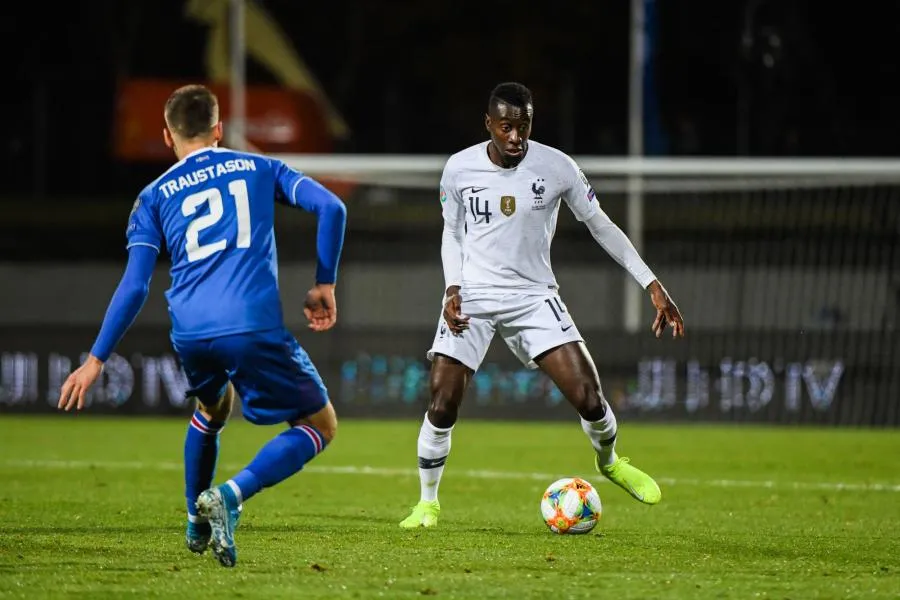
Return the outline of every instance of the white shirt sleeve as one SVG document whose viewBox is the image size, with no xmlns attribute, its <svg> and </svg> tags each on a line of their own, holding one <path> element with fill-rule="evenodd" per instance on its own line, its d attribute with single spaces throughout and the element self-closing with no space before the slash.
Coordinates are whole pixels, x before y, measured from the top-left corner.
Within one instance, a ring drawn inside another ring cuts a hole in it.
<svg viewBox="0 0 900 600">
<path fill-rule="evenodd" d="M 564 188 L 563 198 L 579 221 L 584 222 L 591 218 L 599 208 L 595 193 L 583 172 L 571 158 L 566 157 L 560 174 Z"/>
<path fill-rule="evenodd" d="M 646 288 L 656 277 L 625 234 L 606 214 L 599 206 L 599 202 L 593 189 L 584 173 L 571 158 L 567 157 L 561 174 L 566 188 L 563 197 L 578 220 L 584 222 L 594 238 L 614 260 L 627 270 L 642 287 Z"/>
<path fill-rule="evenodd" d="M 584 222 L 594 238 L 614 260 L 627 270 L 642 288 L 646 288 L 657 278 L 649 267 L 643 260 L 625 233 L 597 206 L 595 214 Z"/>
<path fill-rule="evenodd" d="M 440 185 L 440 198 L 444 223 L 442 237 L 441 254 L 445 280 L 445 290 L 451 286 L 460 286 L 462 281 L 462 273 L 463 251 L 462 245 L 465 232 L 465 208 L 455 184 L 453 171 L 447 166 L 445 166 Z"/>
</svg>

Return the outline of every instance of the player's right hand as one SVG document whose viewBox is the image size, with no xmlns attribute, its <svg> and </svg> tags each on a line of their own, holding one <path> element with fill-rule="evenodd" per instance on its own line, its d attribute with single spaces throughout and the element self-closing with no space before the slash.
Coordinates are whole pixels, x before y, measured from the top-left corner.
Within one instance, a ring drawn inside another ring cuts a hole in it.
<svg viewBox="0 0 900 600">
<path fill-rule="evenodd" d="M 332 284 L 316 284 L 307 294 L 304 305 L 304 313 L 309 322 L 309 328 L 317 332 L 325 331 L 335 326 L 337 314 L 335 294 L 334 291 L 336 287 Z"/>
<path fill-rule="evenodd" d="M 459 292 L 459 286 L 452 286 L 447 289 L 444 305 L 443 316 L 451 332 L 456 335 L 460 334 L 465 330 L 469 328 L 469 317 L 462 313 L 462 298 Z"/>
<path fill-rule="evenodd" d="M 100 376 L 104 363 L 91 354 L 82 365 L 69 375 L 61 388 L 58 409 L 68 411 L 74 407 L 81 411 L 85 405 L 87 392 Z"/>
</svg>

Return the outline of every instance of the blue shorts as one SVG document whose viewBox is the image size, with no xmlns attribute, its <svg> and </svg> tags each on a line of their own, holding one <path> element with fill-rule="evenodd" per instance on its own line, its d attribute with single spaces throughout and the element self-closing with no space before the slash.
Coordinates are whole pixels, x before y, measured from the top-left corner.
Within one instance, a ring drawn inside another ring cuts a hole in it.
<svg viewBox="0 0 900 600">
<path fill-rule="evenodd" d="M 286 328 L 235 334 L 208 339 L 196 340 L 171 339 L 174 348 L 180 359 L 190 386 L 186 396 L 198 398 L 201 403 L 211 406 L 217 403 L 228 381 L 232 382 L 241 401 L 243 416 L 252 423 L 260 425 L 272 425 L 308 417 L 322 409 L 328 402 L 327 390 L 317 370 L 307 354 Z"/>
</svg>

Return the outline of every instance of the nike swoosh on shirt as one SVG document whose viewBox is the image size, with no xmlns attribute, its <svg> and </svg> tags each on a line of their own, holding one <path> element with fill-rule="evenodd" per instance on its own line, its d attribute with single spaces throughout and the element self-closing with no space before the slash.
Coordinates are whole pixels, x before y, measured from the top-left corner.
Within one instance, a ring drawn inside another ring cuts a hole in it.
<svg viewBox="0 0 900 600">
<path fill-rule="evenodd" d="M 485 187 L 481 187 L 469 186 L 461 189 L 460 192 L 461 194 L 465 192 L 467 190 L 471 190 L 471 193 L 478 193 L 487 189 L 489 188 Z"/>
</svg>

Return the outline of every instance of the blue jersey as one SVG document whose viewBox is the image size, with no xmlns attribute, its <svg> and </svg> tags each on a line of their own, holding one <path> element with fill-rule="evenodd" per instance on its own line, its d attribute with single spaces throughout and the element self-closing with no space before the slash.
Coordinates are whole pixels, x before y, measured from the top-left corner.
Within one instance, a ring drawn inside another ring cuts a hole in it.
<svg viewBox="0 0 900 600">
<path fill-rule="evenodd" d="M 283 318 L 278 286 L 277 254 L 274 231 L 275 201 L 308 209 L 296 191 L 304 176 L 278 160 L 259 155 L 211 147 L 194 152 L 173 166 L 140 193 L 133 207 L 127 228 L 127 246 L 146 245 L 160 250 L 165 246 L 171 258 L 171 286 L 166 293 L 174 338 L 202 339 L 237 333 L 270 329 L 283 326 Z"/>
</svg>

